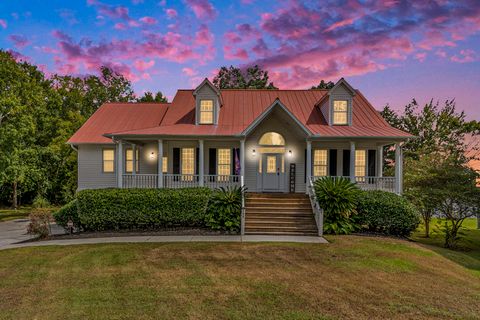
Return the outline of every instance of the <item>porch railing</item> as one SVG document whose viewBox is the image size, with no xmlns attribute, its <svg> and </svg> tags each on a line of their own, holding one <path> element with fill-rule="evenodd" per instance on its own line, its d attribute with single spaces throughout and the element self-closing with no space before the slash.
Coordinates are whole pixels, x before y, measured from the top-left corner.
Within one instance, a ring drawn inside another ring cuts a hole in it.
<svg viewBox="0 0 480 320">
<path fill-rule="evenodd" d="M 390 192 L 395 193 L 395 177 L 380 177 L 360 176 L 355 177 L 355 181 L 358 187 L 363 190 L 378 190 Z M 350 179 L 350 176 L 332 176 L 329 178 L 336 179 L 343 178 Z M 317 180 L 324 177 L 315 176 L 311 178 L 312 183 Z"/>
<path fill-rule="evenodd" d="M 163 177 L 163 187 L 166 188 L 181 188 L 198 187 L 199 185 L 199 175 L 181 174 L 164 174 Z"/>
<path fill-rule="evenodd" d="M 158 175 L 154 174 L 124 174 L 122 177 L 122 182 L 123 188 L 156 188 L 158 184 Z"/>
<path fill-rule="evenodd" d="M 319 205 L 316 196 L 313 184 L 313 177 L 310 177 L 307 182 L 307 191 L 310 201 L 314 215 L 316 224 L 317 225 L 318 235 L 321 236 L 323 235 L 323 224 L 324 214 L 323 210 Z"/>
<path fill-rule="evenodd" d="M 223 187 L 227 187 L 240 186 L 241 184 L 241 179 L 240 175 L 205 175 L 204 178 L 204 187 L 208 187 L 213 189 Z"/>
</svg>

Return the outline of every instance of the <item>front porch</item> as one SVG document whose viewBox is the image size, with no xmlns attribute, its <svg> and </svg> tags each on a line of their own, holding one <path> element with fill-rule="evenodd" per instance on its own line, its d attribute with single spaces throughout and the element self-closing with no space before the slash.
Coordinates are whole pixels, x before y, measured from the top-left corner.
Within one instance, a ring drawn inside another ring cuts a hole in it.
<svg viewBox="0 0 480 320">
<path fill-rule="evenodd" d="M 380 190 L 400 194 L 402 190 L 402 154 L 400 144 L 390 141 L 355 140 L 357 141 L 308 139 L 297 137 L 283 136 L 277 133 L 267 131 L 245 138 L 236 140 L 232 139 L 207 138 L 198 140 L 175 139 L 147 140 L 116 140 L 116 172 L 117 188 L 177 188 L 206 187 L 214 189 L 222 187 L 245 186 L 249 192 L 308 193 L 308 188 L 318 179 L 322 177 L 346 178 L 357 184 L 363 190 Z M 395 147 L 395 176 L 383 176 L 383 151 L 385 146 Z M 276 134 L 276 141 L 271 136 L 265 143 L 265 135 Z"/>
<path fill-rule="evenodd" d="M 199 175 L 167 174 L 163 174 L 163 182 L 162 187 L 167 188 L 179 188 L 202 187 L 206 187 L 214 189 L 223 187 L 243 186 L 243 177 L 239 175 L 204 175 L 202 180 L 204 184 L 200 183 L 201 179 Z M 390 192 L 396 192 L 396 177 L 381 177 L 357 176 L 352 179 L 361 190 L 378 190 Z M 123 174 L 122 184 L 122 188 L 159 188 L 159 178 L 158 174 Z M 324 176 L 310 176 L 312 183 Z M 330 176 L 333 178 L 342 178 L 351 179 L 351 177 L 341 176 Z"/>
</svg>

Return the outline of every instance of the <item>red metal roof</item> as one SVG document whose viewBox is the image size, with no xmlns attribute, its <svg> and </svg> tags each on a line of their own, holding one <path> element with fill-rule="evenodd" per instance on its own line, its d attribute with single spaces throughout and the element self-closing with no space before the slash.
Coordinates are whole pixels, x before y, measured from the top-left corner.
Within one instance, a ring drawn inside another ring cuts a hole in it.
<svg viewBox="0 0 480 320">
<path fill-rule="evenodd" d="M 133 130 L 155 126 L 159 125 L 168 108 L 169 104 L 163 103 L 106 103 L 99 108 L 67 142 L 71 144 L 100 143 L 112 143 L 111 139 L 104 136 L 105 133 L 126 130 Z"/>
<path fill-rule="evenodd" d="M 90 141 L 92 135 L 96 137 L 101 134 L 128 135 L 223 135 L 228 136 L 239 135 L 257 118 L 278 99 L 287 109 L 296 118 L 315 136 L 334 137 L 393 137 L 406 138 L 412 135 L 391 127 L 358 90 L 353 98 L 353 113 L 352 126 L 329 126 L 320 109 L 315 104 L 327 95 L 328 90 L 266 90 L 250 89 L 242 90 L 230 89 L 221 91 L 222 104 L 217 125 L 195 125 L 195 102 L 192 90 L 179 90 L 168 108 L 150 104 L 128 104 L 126 110 L 120 112 L 112 105 L 125 106 L 125 104 L 110 104 L 109 108 L 101 107 L 69 141 L 71 143 L 83 143 L 87 140 L 92 143 L 97 141 Z M 95 133 L 87 132 L 93 129 Z M 139 105 L 143 108 L 134 108 Z M 101 142 L 109 140 L 105 138 Z"/>
</svg>

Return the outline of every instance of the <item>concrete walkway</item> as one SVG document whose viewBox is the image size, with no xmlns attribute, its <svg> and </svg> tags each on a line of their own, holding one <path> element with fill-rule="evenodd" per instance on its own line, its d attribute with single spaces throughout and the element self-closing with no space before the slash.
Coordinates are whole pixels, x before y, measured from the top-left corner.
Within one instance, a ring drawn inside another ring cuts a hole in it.
<svg viewBox="0 0 480 320">
<path fill-rule="evenodd" d="M 28 219 L 17 219 L 0 223 L 0 248 L 15 243 L 27 240 L 32 238 L 32 236 L 27 234 L 26 230 L 28 222 Z"/>
<path fill-rule="evenodd" d="M 237 235 L 225 235 L 221 236 L 138 236 L 116 237 L 74 239 L 56 240 L 29 242 L 25 243 L 9 244 L 0 246 L 0 250 L 27 247 L 59 245 L 63 246 L 68 245 L 93 244 L 108 243 L 161 243 L 184 242 L 285 242 L 308 243 L 328 243 L 323 237 L 301 236 L 275 236 L 253 235 L 247 235 L 243 236 Z"/>
</svg>

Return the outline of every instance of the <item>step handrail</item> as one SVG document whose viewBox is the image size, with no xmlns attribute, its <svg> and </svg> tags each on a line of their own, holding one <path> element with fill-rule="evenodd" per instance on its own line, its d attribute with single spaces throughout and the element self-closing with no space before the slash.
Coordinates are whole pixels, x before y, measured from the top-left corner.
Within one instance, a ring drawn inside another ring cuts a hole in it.
<svg viewBox="0 0 480 320">
<path fill-rule="evenodd" d="M 324 214 L 323 210 L 319 205 L 316 196 L 312 179 L 310 176 L 308 179 L 307 191 L 310 201 L 311 205 L 314 215 L 318 231 L 318 236 L 323 236 L 323 224 Z"/>
<path fill-rule="evenodd" d="M 244 177 L 242 174 L 240 178 L 241 182 L 242 194 L 241 213 L 241 235 L 243 236 L 245 233 L 245 198 L 244 181 Z"/>
</svg>

